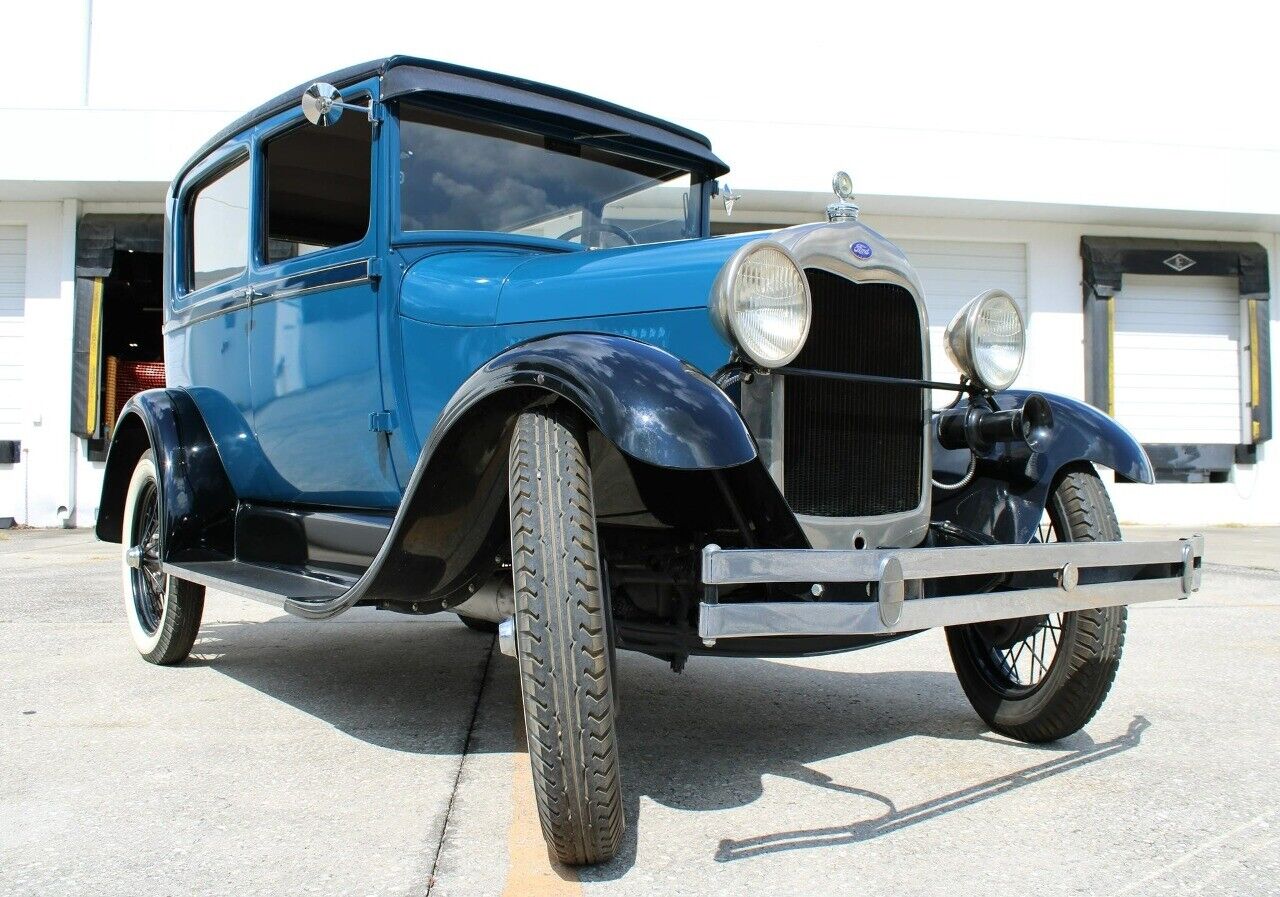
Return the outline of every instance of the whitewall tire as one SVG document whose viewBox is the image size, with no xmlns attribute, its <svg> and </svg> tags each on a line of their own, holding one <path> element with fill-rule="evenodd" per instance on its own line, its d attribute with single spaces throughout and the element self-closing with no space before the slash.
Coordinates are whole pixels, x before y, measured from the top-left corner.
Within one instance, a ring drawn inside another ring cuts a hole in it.
<svg viewBox="0 0 1280 897">
<path fill-rule="evenodd" d="M 204 602 L 205 588 L 163 573 L 160 568 L 161 546 L 159 488 L 156 466 L 152 452 L 148 451 L 139 460 L 130 482 L 124 507 L 121 568 L 124 611 L 135 646 L 145 659 L 155 664 L 177 664 L 188 656 L 198 633 Z"/>
</svg>

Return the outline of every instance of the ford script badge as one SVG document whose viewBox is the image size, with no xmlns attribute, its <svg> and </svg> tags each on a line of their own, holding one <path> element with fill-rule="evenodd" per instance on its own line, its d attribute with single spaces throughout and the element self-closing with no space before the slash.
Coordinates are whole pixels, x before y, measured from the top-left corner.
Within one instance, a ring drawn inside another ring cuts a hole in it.
<svg viewBox="0 0 1280 897">
<path fill-rule="evenodd" d="M 861 259 L 869 259 L 872 255 L 872 248 L 865 242 L 859 241 L 851 244 L 851 250 L 854 255 Z"/>
</svg>

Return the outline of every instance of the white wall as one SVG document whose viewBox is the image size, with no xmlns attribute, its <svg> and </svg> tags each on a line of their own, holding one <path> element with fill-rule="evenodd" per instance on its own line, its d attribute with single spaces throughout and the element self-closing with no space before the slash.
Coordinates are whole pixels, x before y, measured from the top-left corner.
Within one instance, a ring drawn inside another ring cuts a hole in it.
<svg viewBox="0 0 1280 897">
<path fill-rule="evenodd" d="M 75 439 L 70 432 L 70 373 L 73 289 L 73 229 L 77 208 L 75 202 L 63 203 L 0 203 L 0 224 L 24 225 L 27 239 L 25 334 L 23 357 L 24 404 L 18 433 L 24 452 L 22 463 L 0 467 L 0 514 L 39 526 L 59 525 L 58 508 L 71 509 L 75 503 L 71 488 L 72 449 Z"/>
<path fill-rule="evenodd" d="M 1026 245 L 1031 326 L 1025 385 L 1083 396 L 1079 237 L 1083 232 L 1260 240 L 1270 248 L 1275 275 L 1280 208 L 1280 119 L 1274 107 L 1274 35 L 1280 32 L 1280 6 L 1239 1 L 1123 6 L 1104 0 L 1068 4 L 985 3 L 799 4 L 762 13 L 739 4 L 651 2 L 640 16 L 631 7 L 492 2 L 468 7 L 387 0 L 361 18 L 336 0 L 315 0 L 304 7 L 244 0 L 191 4 L 152 0 L 44 0 L 0 9 L 3 135 L 0 145 L 0 223 L 26 224 L 29 406 L 22 436 L 31 461 L 0 471 L 0 500 L 29 475 L 34 524 L 52 525 L 59 506 L 78 509 L 81 524 L 91 520 L 100 473 L 68 433 L 71 321 L 70 238 L 75 211 L 156 210 L 172 173 L 194 149 L 228 120 L 290 86 L 360 60 L 401 52 L 502 71 L 590 93 L 701 129 L 734 169 L 727 180 L 752 203 L 772 209 L 779 224 L 820 216 L 831 170 L 850 169 L 869 221 L 895 237 L 1022 242 Z M 1116 489 L 1122 517 L 1160 522 L 1280 521 L 1280 453 L 1267 446 L 1256 469 L 1239 468 L 1232 484 Z M 1280 346 L 1274 317 L 1271 345 Z"/>
<path fill-rule="evenodd" d="M 301 81 L 358 61 L 398 52 L 450 60 L 581 90 L 703 129 L 732 167 L 735 188 L 823 191 L 831 169 L 849 168 L 860 193 L 1280 214 L 1280 122 L 1269 96 L 1280 7 L 1227 0 L 1212 5 L 1172 2 L 1151 8 L 1097 1 L 1066 4 L 986 3 L 798 4 L 759 13 L 725 2 L 702 4 L 692 16 L 686 4 L 657 0 L 643 8 L 495 2 L 459 6 L 387 0 L 363 19 L 337 0 L 314 0 L 305 6 L 232 0 L 213 5 L 142 0 L 92 3 L 92 29 L 86 29 L 88 0 L 49 0 L 5 6 L 0 22 L 9 40 L 0 59 L 3 117 L 15 133 L 57 135 L 57 140 L 0 141 L 0 180 L 166 181 L 188 153 L 232 116 Z M 73 137 L 90 129 L 102 136 L 89 148 Z"/>
<path fill-rule="evenodd" d="M 1272 295 L 1280 298 L 1280 279 L 1277 274 L 1277 234 L 1264 232 L 1248 233 L 1178 229 L 1136 228 L 1066 223 L 867 216 L 867 222 L 890 237 L 1021 242 L 1027 246 L 1027 287 L 1029 316 L 1027 360 L 1016 386 L 1059 393 L 1083 400 L 1085 396 L 1080 240 L 1083 234 L 1262 242 L 1271 258 Z M 1200 526 L 1229 523 L 1280 524 L 1280 451 L 1275 440 L 1262 444 L 1257 465 L 1237 465 L 1228 484 L 1114 484 L 1113 495 L 1122 522 Z M 1280 312 L 1280 301 L 1271 302 L 1272 397 L 1280 395 Z"/>
</svg>

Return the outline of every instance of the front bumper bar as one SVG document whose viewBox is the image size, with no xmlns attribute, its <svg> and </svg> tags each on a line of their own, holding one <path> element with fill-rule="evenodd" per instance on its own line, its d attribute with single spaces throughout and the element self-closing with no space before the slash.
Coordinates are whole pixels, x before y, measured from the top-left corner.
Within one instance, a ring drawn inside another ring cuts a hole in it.
<svg viewBox="0 0 1280 897">
<path fill-rule="evenodd" d="M 939 627 L 1187 597 L 1200 586 L 1203 537 L 1199 534 L 1185 539 L 1157 542 L 1089 542 L 865 550 L 723 549 L 711 544 L 703 550 L 702 575 L 706 593 L 699 612 L 699 635 L 709 646 L 719 639 L 795 635 L 869 635 L 903 633 Z M 767 583 L 869 583 L 874 597 L 867 601 L 803 601 L 720 603 L 719 592 L 725 586 Z M 955 577 L 1040 573 L 1058 584 L 1050 587 L 1000 588 L 980 593 L 911 598 L 928 592 L 926 581 Z M 1109 577 L 1121 580 L 1081 582 Z"/>
</svg>

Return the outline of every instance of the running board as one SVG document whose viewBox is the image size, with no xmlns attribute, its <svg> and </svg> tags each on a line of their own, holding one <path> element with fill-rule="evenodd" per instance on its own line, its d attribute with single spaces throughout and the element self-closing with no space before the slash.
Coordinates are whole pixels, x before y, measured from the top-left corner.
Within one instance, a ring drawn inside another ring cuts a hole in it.
<svg viewBox="0 0 1280 897">
<path fill-rule="evenodd" d="M 210 588 L 258 601 L 293 612 L 290 606 L 329 602 L 347 593 L 356 581 L 356 577 L 345 578 L 337 574 L 316 575 L 315 573 L 282 569 L 233 560 L 179 563 L 166 562 L 161 566 L 164 573 Z"/>
</svg>

